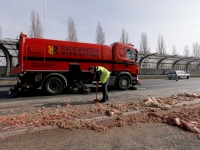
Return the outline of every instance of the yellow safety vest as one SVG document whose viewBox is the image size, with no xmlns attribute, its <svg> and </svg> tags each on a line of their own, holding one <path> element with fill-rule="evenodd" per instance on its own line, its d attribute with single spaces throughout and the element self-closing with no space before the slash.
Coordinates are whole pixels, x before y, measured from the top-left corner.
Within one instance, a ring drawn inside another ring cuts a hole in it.
<svg viewBox="0 0 200 150">
<path fill-rule="evenodd" d="M 103 84 L 107 81 L 110 75 L 110 72 L 105 68 L 101 66 L 98 66 L 97 72 L 98 71 L 100 71 L 101 69 L 102 74 L 101 72 L 100 80 Z"/>
</svg>

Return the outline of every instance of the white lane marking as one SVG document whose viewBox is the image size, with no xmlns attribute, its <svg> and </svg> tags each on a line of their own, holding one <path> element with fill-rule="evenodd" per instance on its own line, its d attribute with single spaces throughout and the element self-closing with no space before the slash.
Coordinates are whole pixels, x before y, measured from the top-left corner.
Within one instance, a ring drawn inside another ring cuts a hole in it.
<svg viewBox="0 0 200 150">
<path fill-rule="evenodd" d="M 165 84 L 163 85 L 153 85 L 156 86 L 165 86 Z"/>
</svg>

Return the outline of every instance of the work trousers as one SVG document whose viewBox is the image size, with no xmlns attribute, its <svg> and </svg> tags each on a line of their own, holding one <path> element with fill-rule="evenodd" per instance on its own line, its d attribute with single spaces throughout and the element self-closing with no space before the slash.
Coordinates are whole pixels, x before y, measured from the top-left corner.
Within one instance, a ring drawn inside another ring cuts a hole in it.
<svg viewBox="0 0 200 150">
<path fill-rule="evenodd" d="M 102 90 L 103 96 L 102 100 L 108 100 L 109 99 L 108 94 L 108 89 L 107 88 L 110 77 L 109 77 L 105 83 L 103 84 L 102 85 Z"/>
</svg>

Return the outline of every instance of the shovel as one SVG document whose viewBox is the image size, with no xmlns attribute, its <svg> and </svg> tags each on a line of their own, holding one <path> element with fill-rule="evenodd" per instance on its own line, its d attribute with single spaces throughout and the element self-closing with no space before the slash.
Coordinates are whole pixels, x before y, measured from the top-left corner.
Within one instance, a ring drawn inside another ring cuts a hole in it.
<svg viewBox="0 0 200 150">
<path fill-rule="evenodd" d="M 99 99 L 97 97 L 97 88 L 96 91 L 96 99 L 94 99 L 94 103 L 98 103 L 99 101 Z"/>
</svg>

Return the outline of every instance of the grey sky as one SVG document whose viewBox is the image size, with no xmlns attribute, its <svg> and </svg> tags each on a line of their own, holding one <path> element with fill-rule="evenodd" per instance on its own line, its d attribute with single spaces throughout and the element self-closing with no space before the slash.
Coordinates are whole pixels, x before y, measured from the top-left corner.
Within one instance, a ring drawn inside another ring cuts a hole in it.
<svg viewBox="0 0 200 150">
<path fill-rule="evenodd" d="M 46 0 L 46 24 L 45 37 L 51 39 L 65 40 L 67 36 L 67 21 L 69 17 L 72 17 L 76 26 L 78 38 L 80 42 L 88 42 L 95 43 L 96 26 L 99 21 L 105 33 L 105 43 L 109 45 L 119 40 L 121 35 L 122 28 L 124 28 L 129 35 L 129 41 L 139 49 L 139 46 L 141 38 L 141 33 L 143 32 L 147 33 L 148 41 L 152 53 L 156 51 L 158 35 L 162 34 L 164 38 L 167 53 L 171 54 L 173 45 L 175 45 L 178 53 L 182 55 L 185 44 L 188 45 L 191 53 L 192 49 L 193 42 L 200 42 L 200 1 L 196 0 Z M 30 18 L 31 11 L 33 10 L 37 11 L 40 15 L 41 20 L 43 25 L 44 17 L 44 0 L 0 0 L 0 24 L 2 28 L 2 38 L 15 38 L 22 31 L 27 34 L 31 25 Z"/>
</svg>

